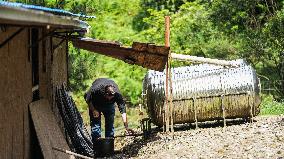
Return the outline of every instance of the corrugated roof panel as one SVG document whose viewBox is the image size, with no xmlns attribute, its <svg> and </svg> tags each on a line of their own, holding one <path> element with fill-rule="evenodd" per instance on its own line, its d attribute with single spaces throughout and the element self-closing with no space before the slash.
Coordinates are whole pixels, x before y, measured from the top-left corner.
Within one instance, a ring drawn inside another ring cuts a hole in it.
<svg viewBox="0 0 284 159">
<path fill-rule="evenodd" d="M 71 16 L 87 18 L 95 18 L 95 16 L 89 16 L 81 14 L 75 14 L 71 12 L 65 10 L 53 8 L 50 8 L 41 6 L 33 5 L 29 5 L 21 3 L 8 2 L 0 1 L 0 6 L 6 6 L 16 8 L 20 8 L 36 10 L 45 11 L 43 12 L 51 13 L 56 15 Z"/>
<path fill-rule="evenodd" d="M 79 17 L 87 18 L 90 16 L 83 16 L 78 14 L 74 14 L 70 12 L 63 10 L 59 9 L 55 9 L 44 7 L 19 3 L 6 2 L 0 1 L 0 24 L 14 25 L 33 26 L 49 26 L 54 28 L 83 29 L 88 29 L 90 26 L 85 22 L 81 20 L 79 20 Z"/>
</svg>

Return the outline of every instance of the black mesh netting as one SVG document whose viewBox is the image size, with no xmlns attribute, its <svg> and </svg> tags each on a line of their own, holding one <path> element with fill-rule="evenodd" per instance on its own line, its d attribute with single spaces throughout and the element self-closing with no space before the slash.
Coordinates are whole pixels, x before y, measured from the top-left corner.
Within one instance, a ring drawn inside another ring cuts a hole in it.
<svg viewBox="0 0 284 159">
<path fill-rule="evenodd" d="M 72 98 L 68 93 L 68 91 L 65 85 L 56 88 L 56 96 L 55 94 L 56 99 L 56 103 L 63 121 L 64 122 L 64 126 L 67 132 L 67 134 L 70 138 L 72 145 L 73 151 L 80 154 L 87 156 L 93 157 L 94 155 L 93 148 L 93 144 L 90 136 L 86 128 L 83 123 L 83 120 Z"/>
</svg>

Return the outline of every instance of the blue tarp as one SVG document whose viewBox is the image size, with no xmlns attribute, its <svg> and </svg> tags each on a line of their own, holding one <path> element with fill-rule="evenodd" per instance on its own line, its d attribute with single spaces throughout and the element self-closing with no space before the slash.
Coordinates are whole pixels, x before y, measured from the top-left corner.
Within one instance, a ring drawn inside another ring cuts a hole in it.
<svg viewBox="0 0 284 159">
<path fill-rule="evenodd" d="M 9 2 L 0 1 L 0 6 L 4 6 L 16 8 L 22 8 L 26 9 L 37 10 L 45 12 L 50 13 L 57 15 L 68 16 L 78 17 L 87 18 L 95 18 L 95 16 L 89 16 L 81 14 L 75 14 L 65 10 L 52 8 L 45 7 L 41 6 L 33 5 L 29 5 L 21 3 Z"/>
</svg>

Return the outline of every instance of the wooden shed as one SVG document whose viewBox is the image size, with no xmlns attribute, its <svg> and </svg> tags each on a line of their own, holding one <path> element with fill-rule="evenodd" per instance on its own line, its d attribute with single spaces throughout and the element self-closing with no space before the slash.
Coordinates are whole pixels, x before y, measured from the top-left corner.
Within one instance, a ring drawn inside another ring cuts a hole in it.
<svg viewBox="0 0 284 159">
<path fill-rule="evenodd" d="M 54 87 L 67 81 L 68 77 L 68 73 L 67 69 L 68 65 L 68 43 L 67 39 L 54 37 L 54 35 L 64 35 L 68 33 L 78 31 L 85 32 L 89 24 L 79 20 L 75 15 L 71 15 L 71 13 L 60 10 L 54 10 L 46 8 L 16 3 L 1 2 L 0 5 L 0 135 L 0 159 L 41 158 L 43 157 L 35 131 L 29 110 L 29 105 L 33 102 L 43 98 L 49 101 L 47 105 L 54 111 Z M 40 115 L 47 115 L 45 113 Z"/>
<path fill-rule="evenodd" d="M 57 86 L 68 82 L 68 41 L 73 41 L 74 45 L 83 48 L 123 60 L 131 64 L 136 64 L 157 70 L 163 70 L 168 57 L 169 48 L 165 47 L 160 47 L 150 44 L 135 43 L 132 48 L 124 48 L 116 44 L 78 38 L 71 36 L 73 33 L 84 34 L 89 27 L 86 22 L 79 20 L 78 15 L 62 10 L 48 8 L 18 3 L 0 2 L 0 159 L 41 158 L 70 158 L 70 156 L 47 149 L 48 152 L 42 152 L 44 145 L 40 145 L 39 140 L 45 140 L 49 137 L 54 137 L 54 141 L 45 141 L 51 145 L 61 144 L 61 148 L 67 149 L 65 138 L 59 134 L 54 134 L 60 136 L 54 136 L 48 132 L 50 131 L 54 133 L 54 129 L 58 127 L 58 124 L 52 125 L 55 121 L 60 124 L 60 117 L 56 111 L 54 97 L 56 85 Z M 36 109 L 31 111 L 28 107 L 34 104 Z M 33 123 L 42 124 L 39 129 Z M 39 135 L 38 131 L 47 136 L 46 138 Z M 123 52 L 118 55 L 112 52 Z M 36 121 L 40 118 L 47 121 Z M 56 116 L 54 119 L 47 115 Z M 62 141 L 58 141 L 56 137 L 60 138 Z M 36 105 L 41 105 L 38 109 Z M 35 116 L 31 115 L 33 111 Z M 93 47 L 94 45 L 99 47 Z"/>
</svg>

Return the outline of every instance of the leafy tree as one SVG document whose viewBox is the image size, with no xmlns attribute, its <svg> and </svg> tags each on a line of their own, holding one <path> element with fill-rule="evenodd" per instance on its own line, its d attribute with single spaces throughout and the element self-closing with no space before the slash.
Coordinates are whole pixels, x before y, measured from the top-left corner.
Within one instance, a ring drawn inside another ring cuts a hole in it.
<svg viewBox="0 0 284 159">
<path fill-rule="evenodd" d="M 239 55 L 238 56 L 247 60 L 256 68 L 258 73 L 262 76 L 266 76 L 271 80 L 276 80 L 283 79 L 283 65 L 281 61 L 283 60 L 283 30 L 283 2 L 279 0 L 262 1 L 258 0 L 247 1 L 241 0 L 234 1 L 224 0 L 217 0 L 212 2 L 210 10 L 211 13 L 210 18 L 212 21 L 219 29 L 224 31 L 230 38 L 241 46 L 238 51 Z M 284 88 L 283 83 L 274 87 L 276 88 Z M 283 91 L 281 95 L 278 93 L 274 95 L 279 96 L 283 96 Z"/>
<path fill-rule="evenodd" d="M 236 50 L 236 44 L 232 43 L 226 35 L 217 29 L 214 25 L 209 19 L 209 13 L 206 8 L 202 3 L 195 1 L 197 2 L 188 2 L 181 6 L 179 12 L 172 16 L 173 21 L 172 24 L 172 49 L 180 53 L 193 55 L 206 57 L 219 58 L 227 59 L 233 57 L 235 58 Z"/>
<path fill-rule="evenodd" d="M 237 0 L 233 1 L 227 0 L 215 0 L 208 6 L 211 11 L 211 17 L 212 21 L 216 26 L 220 27 L 220 30 L 223 30 L 230 34 L 238 33 L 242 33 L 249 29 L 253 29 L 253 30 L 261 28 L 276 12 L 282 5 L 280 0 L 252 0 L 248 1 L 244 0 Z"/>
<path fill-rule="evenodd" d="M 158 11 L 167 10 L 170 12 L 176 12 L 178 11 L 180 6 L 186 2 L 188 0 L 140 0 L 140 4 L 141 8 L 138 13 L 139 14 L 136 14 L 133 20 L 133 26 L 134 30 L 141 31 L 142 31 L 151 27 L 148 23 L 144 21 L 144 18 L 148 18 L 152 13 L 153 15 L 152 10 Z"/>
<path fill-rule="evenodd" d="M 69 65 L 70 67 L 68 69 L 70 80 L 69 78 L 70 84 L 71 89 L 72 87 L 72 91 L 76 91 L 74 92 L 85 90 L 87 89 L 88 83 L 85 82 L 89 79 L 95 78 L 97 76 L 94 73 L 96 69 L 95 65 L 97 61 L 96 57 L 94 56 L 90 56 L 90 53 L 87 51 L 81 50 L 77 48 L 74 48 L 70 43 L 69 46 Z"/>
<path fill-rule="evenodd" d="M 165 15 L 171 15 L 171 48 L 172 52 L 201 56 L 205 57 L 224 58 L 236 58 L 238 43 L 234 43 L 223 33 L 218 31 L 218 30 L 209 19 L 210 14 L 207 10 L 205 5 L 199 2 L 187 2 L 182 5 L 177 13 L 172 13 L 168 10 L 162 10 L 160 11 L 149 9 L 150 16 L 143 20 L 150 28 L 141 31 L 139 35 L 145 37 L 146 41 L 151 41 L 160 44 L 164 44 L 164 19 Z"/>
</svg>

